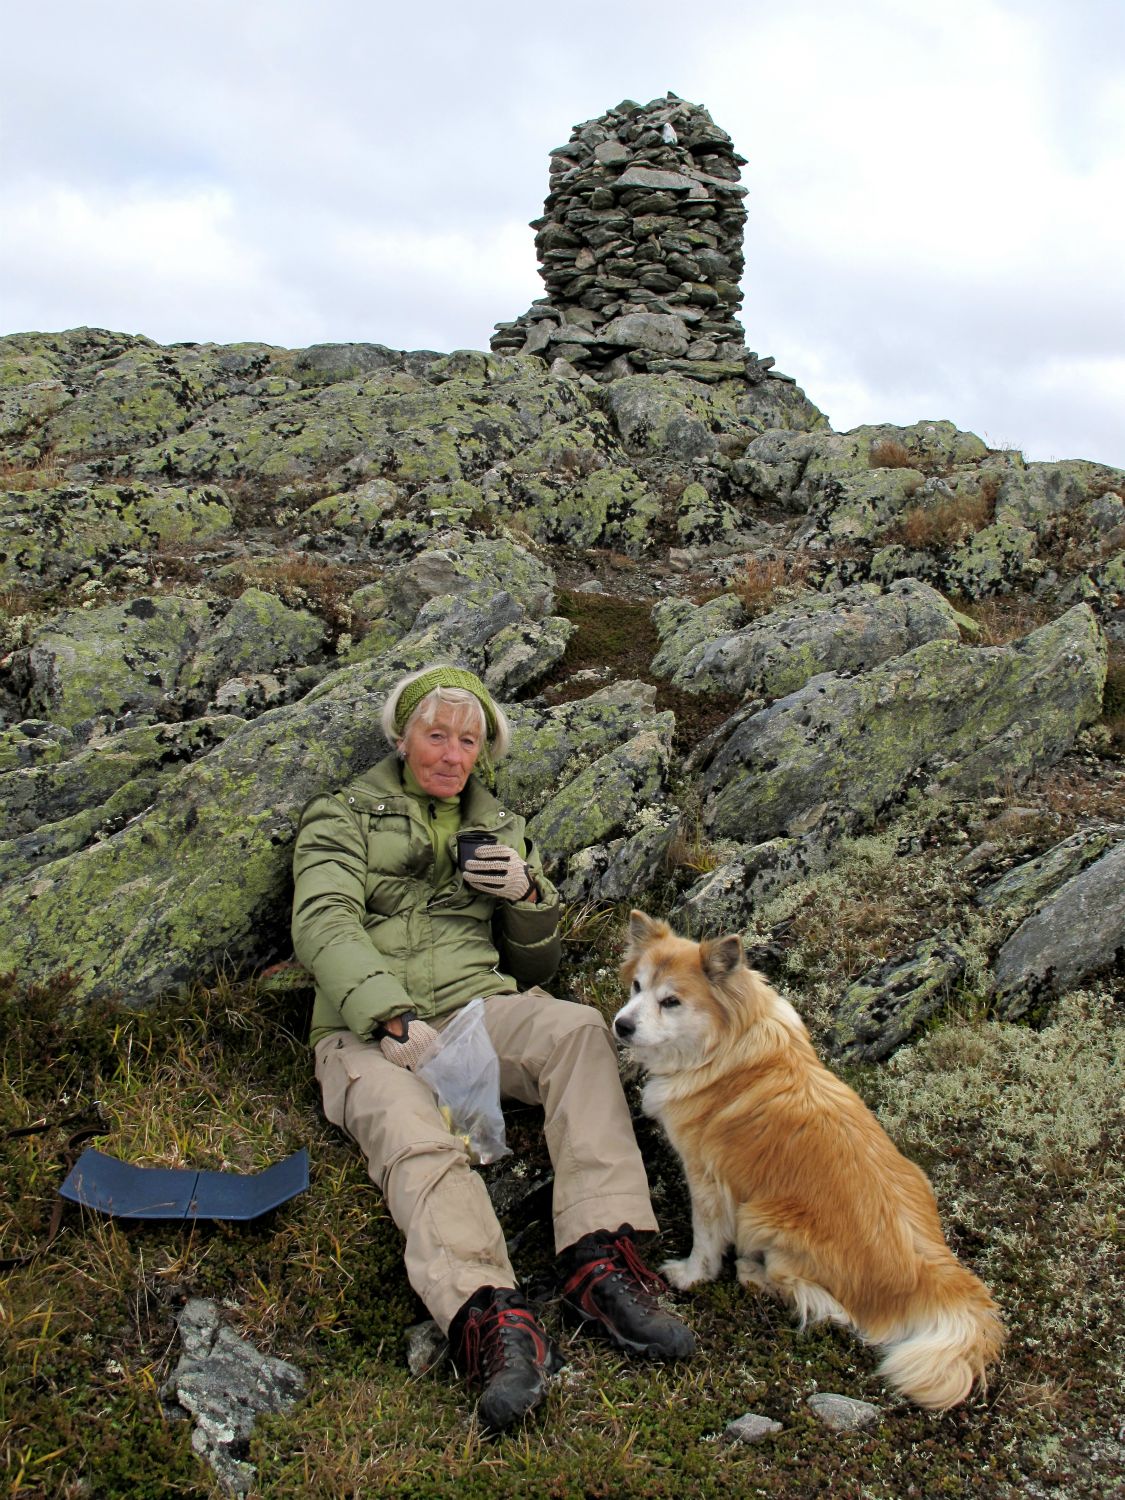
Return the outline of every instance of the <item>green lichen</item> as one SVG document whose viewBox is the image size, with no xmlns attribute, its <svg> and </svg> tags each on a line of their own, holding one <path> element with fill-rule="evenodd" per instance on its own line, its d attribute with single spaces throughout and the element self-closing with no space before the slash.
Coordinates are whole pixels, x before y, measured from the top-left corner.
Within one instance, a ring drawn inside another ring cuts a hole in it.
<svg viewBox="0 0 1125 1500">
<path fill-rule="evenodd" d="M 229 532 L 234 520 L 222 491 L 209 487 L 130 485 L 104 486 L 57 486 L 37 491 L 34 496 L 12 493 L 0 496 L 0 583 L 47 587 L 85 577 L 98 577 L 113 559 L 128 548 L 152 551 L 203 542 Z"/>
<path fill-rule="evenodd" d="M 573 778 L 529 821 L 528 831 L 550 855 L 553 866 L 580 849 L 603 842 L 621 831 L 640 810 L 654 803 L 663 789 L 668 769 L 673 718 L 669 713 L 654 717 L 651 726 L 620 747 L 603 756 Z"/>
<path fill-rule="evenodd" d="M 258 588 L 249 588 L 238 597 L 216 629 L 210 633 L 178 678 L 180 686 L 211 691 L 222 679 L 243 673 L 268 672 L 286 663 L 310 661 L 324 648 L 327 633 L 323 622 L 308 611 L 288 608 L 277 596 Z"/>
<path fill-rule="evenodd" d="M 824 675 L 739 727 L 707 771 L 704 784 L 710 794 L 707 817 L 711 831 L 755 843 L 776 834 L 803 831 L 804 820 L 830 812 L 862 826 L 903 793 L 913 776 L 957 791 L 974 792 L 1025 779 L 1033 769 L 1055 761 L 1071 747 L 1078 730 L 1098 717 L 1106 668 L 1105 642 L 1088 607 L 1078 606 L 1013 647 L 970 649 L 939 639 L 852 679 Z"/>
<path fill-rule="evenodd" d="M 158 710 L 175 685 L 181 667 L 211 623 L 211 608 L 205 601 L 163 596 L 89 610 L 67 610 L 33 631 L 29 659 L 29 685 L 25 700 L 30 711 L 69 727 L 97 716 L 131 710 L 144 713 Z"/>
<path fill-rule="evenodd" d="M 1023 526 L 1000 521 L 977 532 L 951 559 L 948 574 L 951 584 L 970 599 L 1001 593 L 1010 593 L 1019 588 L 1029 586 L 1043 571 L 1044 565 L 1036 556 L 1036 538 L 1034 532 Z"/>
</svg>

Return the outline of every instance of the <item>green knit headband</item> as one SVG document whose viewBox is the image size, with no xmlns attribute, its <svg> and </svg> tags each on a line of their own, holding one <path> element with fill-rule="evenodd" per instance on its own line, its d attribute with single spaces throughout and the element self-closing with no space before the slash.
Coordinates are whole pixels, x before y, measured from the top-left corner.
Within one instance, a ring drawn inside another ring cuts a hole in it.
<svg viewBox="0 0 1125 1500">
<path fill-rule="evenodd" d="M 487 688 L 475 674 L 463 669 L 441 666 L 428 670 L 412 681 L 402 690 L 395 707 L 395 730 L 401 735 L 419 703 L 437 687 L 461 688 L 473 695 L 480 703 L 484 713 L 488 741 L 494 740 L 497 730 L 495 706 Z"/>
</svg>

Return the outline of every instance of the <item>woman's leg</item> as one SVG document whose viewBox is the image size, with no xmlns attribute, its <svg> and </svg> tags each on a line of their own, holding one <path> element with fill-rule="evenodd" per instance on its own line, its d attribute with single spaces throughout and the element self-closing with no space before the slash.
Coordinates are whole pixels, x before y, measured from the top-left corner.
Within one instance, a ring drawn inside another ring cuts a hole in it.
<svg viewBox="0 0 1125 1500">
<path fill-rule="evenodd" d="M 486 1025 L 501 1062 L 501 1095 L 544 1107 L 546 1141 L 555 1172 L 553 1211 L 556 1250 L 562 1251 L 588 1233 L 630 1225 L 639 1232 L 656 1230 L 646 1176 L 621 1083 L 616 1049 L 602 1016 L 591 1007 L 555 998 L 538 988 L 520 994 L 492 996 L 485 1001 Z"/>
<path fill-rule="evenodd" d="M 409 1282 L 444 1332 L 454 1315 L 481 1286 L 514 1287 L 516 1283 L 501 1230 L 482 1179 L 471 1168 L 465 1146 L 451 1135 L 427 1085 L 407 1070 L 390 1063 L 376 1047 L 343 1030 L 324 1037 L 315 1045 L 316 1071 L 327 1118 L 354 1138 L 367 1159 L 369 1175 L 382 1192 L 393 1220 L 406 1237 L 405 1264 Z"/>
</svg>

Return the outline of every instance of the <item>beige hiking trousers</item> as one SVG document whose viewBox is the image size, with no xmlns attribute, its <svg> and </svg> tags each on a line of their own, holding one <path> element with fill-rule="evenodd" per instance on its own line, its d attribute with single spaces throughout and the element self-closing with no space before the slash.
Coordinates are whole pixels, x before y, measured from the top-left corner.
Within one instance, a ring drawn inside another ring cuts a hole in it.
<svg viewBox="0 0 1125 1500">
<path fill-rule="evenodd" d="M 501 1230 L 482 1179 L 471 1167 L 466 1146 L 448 1131 L 428 1084 L 384 1058 L 378 1047 L 343 1029 L 320 1038 L 314 1050 L 325 1115 L 357 1142 L 395 1223 L 406 1237 L 405 1266 L 410 1283 L 444 1332 L 463 1303 L 481 1286 L 514 1287 L 517 1283 Z M 590 1232 L 630 1224 L 640 1232 L 656 1229 L 647 1180 L 621 1085 L 615 1046 L 601 1015 L 591 1007 L 557 999 L 537 988 L 522 993 L 485 998 L 485 1022 L 500 1061 L 501 1094 L 506 1099 L 543 1106 L 545 1136 L 554 1171 L 553 1220 L 556 1252 Z"/>
</svg>

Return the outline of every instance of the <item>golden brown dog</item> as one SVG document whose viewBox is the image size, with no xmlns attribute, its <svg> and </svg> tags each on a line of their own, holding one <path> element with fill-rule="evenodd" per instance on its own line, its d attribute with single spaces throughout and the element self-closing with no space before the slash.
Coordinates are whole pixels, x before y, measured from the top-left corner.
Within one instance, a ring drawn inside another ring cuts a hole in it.
<svg viewBox="0 0 1125 1500">
<path fill-rule="evenodd" d="M 932 1189 L 922 1171 L 900 1154 L 865 1103 L 819 1061 L 796 1010 L 746 965 L 738 936 L 698 944 L 675 936 L 668 926 L 634 910 L 623 972 L 633 995 L 613 1021 L 617 1039 L 648 1076 L 643 1095 L 644 1112 L 660 1121 L 683 1164 L 692 1204 L 693 1244 L 690 1255 L 661 1267 L 673 1285 L 682 1289 L 717 1276 L 725 1249 L 735 1247 L 738 1280 L 776 1295 L 806 1323 L 830 1319 L 847 1325 L 885 1354 L 878 1371 L 892 1387 L 923 1407 L 942 1409 L 964 1400 L 1001 1348 L 1004 1334 L 995 1304 L 981 1281 L 957 1261 L 944 1241 Z"/>
</svg>

